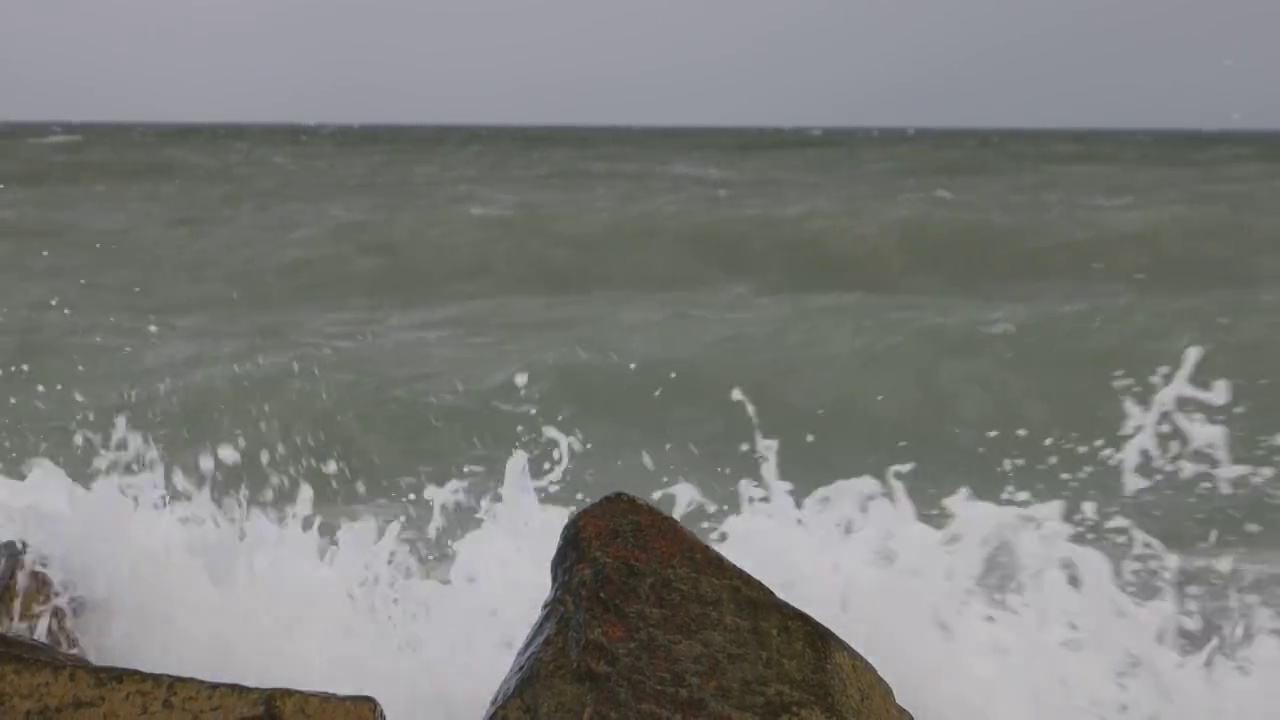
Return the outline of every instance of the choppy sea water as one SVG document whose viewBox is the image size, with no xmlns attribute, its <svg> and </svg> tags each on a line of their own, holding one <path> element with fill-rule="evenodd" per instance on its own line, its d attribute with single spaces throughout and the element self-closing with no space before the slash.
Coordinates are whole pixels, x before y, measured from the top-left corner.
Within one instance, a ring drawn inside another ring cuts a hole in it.
<svg viewBox="0 0 1280 720">
<path fill-rule="evenodd" d="M 0 129 L 0 457 L 0 537 L 21 536 L 46 552 L 54 572 L 87 603 L 80 629 L 94 660 L 209 678 L 374 694 L 394 717 L 470 718 L 481 714 L 544 599 L 555 540 L 571 509 L 618 488 L 652 499 L 865 653 L 918 718 L 1271 718 L 1280 663 L 1277 391 L 1280 156 L 1273 136 L 1089 134 L 556 131 L 299 128 L 15 127 Z"/>
</svg>

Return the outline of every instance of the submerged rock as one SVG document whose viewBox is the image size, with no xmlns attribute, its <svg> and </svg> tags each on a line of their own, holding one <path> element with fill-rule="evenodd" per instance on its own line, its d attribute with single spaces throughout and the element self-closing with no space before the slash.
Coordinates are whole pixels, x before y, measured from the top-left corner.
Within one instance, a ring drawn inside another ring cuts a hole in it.
<svg viewBox="0 0 1280 720">
<path fill-rule="evenodd" d="M 25 543 L 9 540 L 0 543 L 0 633 L 38 640 L 64 652 L 80 654 L 80 644 L 71 628 L 71 620 L 75 606 L 74 600 L 61 594 L 43 566 L 30 555 Z"/>
<path fill-rule="evenodd" d="M 95 665 L 82 656 L 69 622 L 70 616 L 47 573 L 32 561 L 24 544 L 12 541 L 0 543 L 0 647 L 0 718 L 57 718 L 61 720 L 113 720 L 203 718 L 234 720 L 383 720 L 383 712 L 376 700 L 361 696 L 341 696 L 287 689 L 264 689 Z"/>
<path fill-rule="evenodd" d="M 786 602 L 668 516 L 637 498 L 618 492 L 578 512 L 564 528 L 552 564 L 552 588 L 539 617 L 485 715 L 492 720 L 536 718 L 629 718 L 733 718 L 737 720 L 910 720 L 911 715 L 898 704 L 890 687 L 864 658 L 825 626 Z"/>
</svg>

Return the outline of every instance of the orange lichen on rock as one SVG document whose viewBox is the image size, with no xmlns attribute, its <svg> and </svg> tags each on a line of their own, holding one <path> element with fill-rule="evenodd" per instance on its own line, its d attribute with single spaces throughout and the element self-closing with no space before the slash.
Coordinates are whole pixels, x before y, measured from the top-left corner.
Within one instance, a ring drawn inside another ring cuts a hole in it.
<svg viewBox="0 0 1280 720">
<path fill-rule="evenodd" d="M 552 588 L 540 615 L 485 715 L 494 720 L 537 718 L 673 718 L 910 720 L 887 684 L 861 655 L 823 625 L 784 601 L 671 518 L 637 498 L 619 492 L 578 512 L 564 528 L 552 565 Z"/>
</svg>

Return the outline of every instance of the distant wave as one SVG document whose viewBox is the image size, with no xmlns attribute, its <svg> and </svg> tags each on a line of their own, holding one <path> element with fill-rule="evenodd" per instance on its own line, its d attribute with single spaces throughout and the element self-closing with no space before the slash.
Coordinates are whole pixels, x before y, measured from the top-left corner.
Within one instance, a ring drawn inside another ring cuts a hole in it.
<svg viewBox="0 0 1280 720">
<path fill-rule="evenodd" d="M 27 139 L 27 142 L 33 144 L 59 144 L 81 142 L 83 137 L 77 134 L 53 134 L 51 135 Z"/>
</svg>

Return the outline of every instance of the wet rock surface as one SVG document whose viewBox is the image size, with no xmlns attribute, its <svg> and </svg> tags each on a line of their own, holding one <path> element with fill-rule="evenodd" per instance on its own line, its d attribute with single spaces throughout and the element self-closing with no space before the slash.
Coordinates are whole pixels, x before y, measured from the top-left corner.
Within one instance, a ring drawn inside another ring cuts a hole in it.
<svg viewBox="0 0 1280 720">
<path fill-rule="evenodd" d="M 80 644 L 71 629 L 71 621 L 75 605 L 73 599 L 62 596 L 43 566 L 29 554 L 26 544 L 19 541 L 9 540 L 0 542 L 0 633 L 38 640 L 64 652 L 80 654 Z"/>
<path fill-rule="evenodd" d="M 0 546 L 0 720 L 109 720 L 214 718 L 232 720 L 382 720 L 383 712 L 375 699 L 357 696 L 342 696 L 286 689 L 264 689 L 95 665 L 81 655 L 69 622 L 70 615 L 60 605 L 53 581 L 32 559 L 24 544 L 8 540 Z M 42 617 L 49 641 L 37 640 Z M 62 610 L 61 614 L 50 613 L 50 608 Z"/>
<path fill-rule="evenodd" d="M 732 718 L 736 720 L 910 720 L 911 715 L 898 705 L 890 687 L 861 655 L 823 625 L 786 602 L 668 516 L 637 498 L 618 492 L 578 512 L 564 528 L 552 565 L 552 588 L 539 617 L 485 715 L 492 720 L 608 718 Z"/>
</svg>

